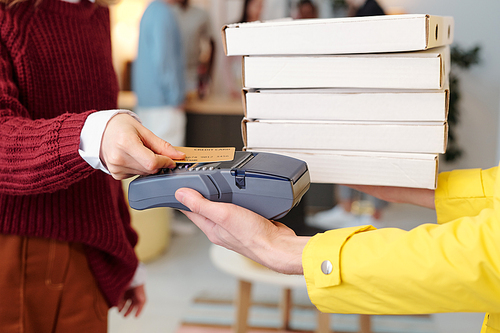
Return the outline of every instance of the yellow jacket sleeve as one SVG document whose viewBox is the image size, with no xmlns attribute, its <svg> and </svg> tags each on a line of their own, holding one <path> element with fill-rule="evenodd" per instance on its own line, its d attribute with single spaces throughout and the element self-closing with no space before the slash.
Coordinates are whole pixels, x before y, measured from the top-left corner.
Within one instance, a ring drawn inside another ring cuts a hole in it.
<svg viewBox="0 0 500 333">
<path fill-rule="evenodd" d="M 437 217 L 437 222 L 440 224 L 448 222 L 464 216 L 474 216 L 484 209 L 493 207 L 493 201 L 494 189 L 497 171 L 497 167 L 484 170 L 478 169 L 460 170 L 456 170 L 439 174 L 438 179 L 438 186 L 435 192 L 435 202 Z"/>
<path fill-rule="evenodd" d="M 375 230 L 368 226 L 334 230 L 312 237 L 303 252 L 303 267 L 309 295 L 312 302 L 323 312 L 373 314 L 409 314 L 451 312 L 500 312 L 500 184 L 484 185 L 484 172 L 478 172 L 483 179 L 483 194 L 472 197 L 483 198 L 486 208 L 480 209 L 476 206 L 466 207 L 471 216 L 462 216 L 442 225 L 426 224 L 409 231 L 392 228 Z M 484 200 L 485 192 L 494 193 L 491 200 Z M 490 179 L 495 179 L 494 171 L 490 169 Z"/>
</svg>

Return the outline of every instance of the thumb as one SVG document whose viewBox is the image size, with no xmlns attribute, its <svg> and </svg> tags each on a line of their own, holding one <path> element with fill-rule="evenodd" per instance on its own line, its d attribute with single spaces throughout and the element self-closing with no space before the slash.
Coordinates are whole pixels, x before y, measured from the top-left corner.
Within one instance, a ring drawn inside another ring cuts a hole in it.
<svg viewBox="0 0 500 333">
<path fill-rule="evenodd" d="M 175 195 L 176 199 L 191 210 L 191 212 L 199 215 L 210 220 L 214 223 L 224 226 L 226 220 L 230 220 L 232 212 L 232 205 L 229 205 L 210 201 L 198 192 L 189 188 L 181 188 L 176 191 Z"/>
<path fill-rule="evenodd" d="M 176 191 L 175 195 L 176 199 L 189 208 L 191 212 L 202 216 L 225 229 L 228 230 L 232 229 L 232 224 L 234 228 L 234 224 L 232 222 L 238 219 L 242 220 L 247 219 L 251 220 L 257 217 L 263 220 L 263 218 L 249 210 L 233 204 L 218 202 L 214 202 L 207 199 L 195 190 L 187 188 L 181 188 Z"/>
<path fill-rule="evenodd" d="M 175 193 L 175 198 L 181 203 L 187 207 L 193 212 L 199 214 L 200 210 L 201 203 L 204 198 L 200 193 L 194 190 L 187 188 L 179 188 Z"/>
<path fill-rule="evenodd" d="M 143 144 L 156 154 L 170 157 L 171 159 L 180 160 L 185 159 L 185 153 L 177 150 L 169 143 L 155 135 L 153 132 L 144 127 L 140 133 Z"/>
</svg>

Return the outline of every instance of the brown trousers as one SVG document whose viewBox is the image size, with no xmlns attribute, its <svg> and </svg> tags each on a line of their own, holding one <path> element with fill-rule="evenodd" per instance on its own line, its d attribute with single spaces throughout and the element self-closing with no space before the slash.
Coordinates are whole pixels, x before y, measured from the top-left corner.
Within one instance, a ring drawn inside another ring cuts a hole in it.
<svg viewBox="0 0 500 333">
<path fill-rule="evenodd" d="M 0 333 L 77 333 L 82 332 L 103 333 L 107 332 L 107 317 L 108 307 L 101 293 L 89 268 L 86 257 L 80 244 L 60 242 L 53 240 L 6 235 L 0 235 Z"/>
</svg>

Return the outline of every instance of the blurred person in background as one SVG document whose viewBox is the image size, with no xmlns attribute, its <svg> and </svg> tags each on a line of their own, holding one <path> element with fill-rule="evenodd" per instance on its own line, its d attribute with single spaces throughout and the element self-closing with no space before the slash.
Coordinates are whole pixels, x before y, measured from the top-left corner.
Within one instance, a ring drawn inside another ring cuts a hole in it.
<svg viewBox="0 0 500 333">
<path fill-rule="evenodd" d="M 348 7 L 348 16 L 352 16 L 357 17 L 365 16 L 386 15 L 383 9 L 376 0 L 345 0 Z"/>
<path fill-rule="evenodd" d="M 149 4 L 144 13 L 140 23 L 138 54 L 132 66 L 132 88 L 137 97 L 137 105 L 135 111 L 140 117 L 144 126 L 151 130 L 154 134 L 175 146 L 183 146 L 185 141 L 186 117 L 184 110 L 185 94 L 185 63 L 181 35 L 173 6 L 181 0 L 155 0 Z"/>
<path fill-rule="evenodd" d="M 209 14 L 204 10 L 198 7 L 190 5 L 189 0 L 181 0 L 178 5 L 174 7 L 181 34 L 186 65 L 186 73 L 185 78 L 187 98 L 202 98 L 207 95 L 210 81 L 213 70 L 213 64 L 215 49 L 215 42 L 212 33 L 212 26 Z"/>
<path fill-rule="evenodd" d="M 262 0 L 245 0 L 244 3 L 243 8 L 242 15 L 238 23 L 252 22 L 260 20 L 264 3 L 264 1 Z"/>
<path fill-rule="evenodd" d="M 241 57 L 233 56 L 230 57 L 225 57 L 223 72 L 224 82 L 230 97 L 236 99 L 241 99 L 242 79 Z M 242 13 L 238 23 L 242 23 L 259 21 L 261 18 L 264 2 L 264 0 L 244 0 Z"/>
<path fill-rule="evenodd" d="M 317 18 L 318 16 L 318 11 L 316 5 L 310 0 L 302 0 L 298 3 L 297 8 L 297 19 L 310 19 Z"/>
</svg>

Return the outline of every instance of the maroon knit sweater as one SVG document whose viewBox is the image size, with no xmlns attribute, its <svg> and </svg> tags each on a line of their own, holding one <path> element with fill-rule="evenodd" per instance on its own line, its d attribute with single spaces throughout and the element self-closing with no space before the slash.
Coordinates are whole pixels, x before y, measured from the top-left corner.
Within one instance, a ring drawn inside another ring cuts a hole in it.
<svg viewBox="0 0 500 333">
<path fill-rule="evenodd" d="M 120 182 L 100 171 L 93 170 L 78 154 L 80 133 L 87 116 L 92 112 L 116 108 L 118 88 L 116 76 L 112 66 L 109 15 L 108 9 L 83 0 L 79 5 L 56 0 L 43 0 L 36 7 L 33 0 L 28 0 L 9 8 L 0 4 L 0 233 L 49 238 L 84 244 L 90 267 L 109 305 L 116 305 L 119 297 L 130 282 L 137 266 L 137 260 L 133 248 L 138 238 L 130 225 L 130 219 Z"/>
</svg>

